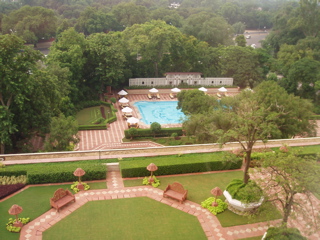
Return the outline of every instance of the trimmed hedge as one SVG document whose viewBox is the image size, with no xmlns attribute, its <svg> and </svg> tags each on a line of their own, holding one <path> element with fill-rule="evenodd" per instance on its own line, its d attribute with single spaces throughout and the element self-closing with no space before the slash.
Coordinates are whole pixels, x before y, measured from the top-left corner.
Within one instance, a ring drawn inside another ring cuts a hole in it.
<svg viewBox="0 0 320 240">
<path fill-rule="evenodd" d="M 85 106 L 86 107 L 100 106 L 103 105 L 111 108 L 111 117 L 108 117 L 110 118 L 104 120 L 103 122 L 99 124 L 85 125 L 79 125 L 78 130 L 103 130 L 107 129 L 107 123 L 111 123 L 116 121 L 117 119 L 115 112 L 117 112 L 117 111 L 113 105 L 113 104 L 107 102 L 99 101 L 90 101 L 86 104 L 87 103 L 83 103 L 83 104 L 81 107 Z M 101 112 L 102 116 L 104 112 Z"/>
<path fill-rule="evenodd" d="M 46 163 L 36 164 L 18 165 L 6 166 L 6 171 L 1 171 L 0 169 L 0 174 L 6 172 L 16 172 L 24 170 L 27 174 L 28 184 L 56 183 L 67 182 L 71 182 L 79 179 L 72 174 L 77 168 L 81 168 L 87 173 L 80 179 L 84 181 L 93 180 L 98 180 L 106 178 L 106 166 L 101 163 L 79 162 L 64 162 L 62 163 Z"/>
<path fill-rule="evenodd" d="M 78 130 L 103 130 L 107 129 L 107 128 L 106 124 L 96 124 L 94 125 L 79 125 Z"/>
<path fill-rule="evenodd" d="M 242 163 L 242 159 L 238 158 L 230 157 L 229 159 L 225 157 L 226 155 L 222 152 L 217 153 L 199 154 L 188 154 L 180 156 L 178 155 L 167 156 L 164 158 L 163 156 L 159 157 L 150 157 L 138 160 L 133 158 L 127 159 L 120 161 L 120 166 L 123 177 L 142 177 L 150 175 L 150 172 L 146 168 L 151 162 L 158 166 L 158 170 L 154 173 L 158 176 L 163 175 L 167 175 L 188 173 L 203 172 L 224 170 L 237 169 L 241 168 Z"/>
<path fill-rule="evenodd" d="M 165 128 L 161 129 L 161 131 L 156 134 L 156 137 L 172 137 L 170 136 L 174 133 L 176 133 L 180 136 L 184 135 L 183 134 L 182 129 L 181 127 L 176 127 L 174 128 Z M 137 134 L 133 137 L 154 137 L 154 133 L 150 130 L 152 129 L 137 129 Z M 128 129 L 124 131 L 125 137 L 128 139 L 132 138 L 131 137 L 129 133 L 129 131 Z"/>
<path fill-rule="evenodd" d="M 12 176 L 16 176 L 27 175 L 27 171 L 23 170 L 18 170 L 12 169 L 11 171 L 10 166 L 6 166 L 5 168 L 1 168 L 0 171 L 0 176 L 8 176 L 8 177 Z"/>
</svg>

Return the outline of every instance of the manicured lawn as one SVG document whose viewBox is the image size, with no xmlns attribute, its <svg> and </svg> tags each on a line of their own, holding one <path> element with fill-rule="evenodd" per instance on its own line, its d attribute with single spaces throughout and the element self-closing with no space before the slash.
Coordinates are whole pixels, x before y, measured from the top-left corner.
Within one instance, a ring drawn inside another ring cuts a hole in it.
<svg viewBox="0 0 320 240">
<path fill-rule="evenodd" d="M 152 141 L 160 144 L 165 146 L 184 145 L 192 144 L 196 144 L 198 143 L 194 137 L 186 137 L 188 136 L 182 137 L 181 135 L 180 139 L 176 140 L 174 138 L 170 137 L 162 137 L 158 138 L 150 137 L 137 137 L 132 140 L 124 138 L 122 140 L 123 142 L 140 141 Z"/>
<path fill-rule="evenodd" d="M 231 172 L 221 172 L 208 174 L 204 174 L 184 176 L 177 176 L 159 177 L 161 184 L 159 187 L 160 189 L 164 190 L 168 184 L 176 181 L 182 184 L 188 191 L 188 200 L 195 202 L 199 204 L 207 198 L 213 196 L 210 192 L 214 187 L 218 187 L 223 190 L 224 190 L 230 181 L 235 178 L 239 178 L 242 179 L 243 175 L 243 171 L 233 171 Z M 270 220 L 277 219 L 281 217 L 280 213 L 271 205 L 265 206 L 273 209 L 273 216 L 268 215 L 263 212 L 258 216 L 251 218 L 240 216 L 228 210 L 222 213 L 217 215 L 218 218 L 222 226 L 225 227 L 248 224 L 249 223 L 262 222 Z M 138 186 L 142 185 L 142 179 L 135 180 L 125 180 L 124 183 L 126 187 L 133 186 Z M 225 200 L 224 196 L 219 197 L 223 200 Z"/>
<path fill-rule="evenodd" d="M 19 234 L 13 233 L 8 232 L 5 227 L 8 219 L 14 217 L 8 213 L 8 211 L 12 205 L 17 204 L 23 208 L 23 212 L 18 217 L 29 217 L 33 220 L 50 209 L 50 199 L 58 188 L 70 189 L 70 184 L 65 185 L 61 185 L 41 186 L 30 187 L 26 189 L 12 197 L 0 203 L 0 239 L 13 240 L 19 239 Z M 89 183 L 91 189 L 97 189 L 106 188 L 106 182 L 101 182 Z"/>
<path fill-rule="evenodd" d="M 77 120 L 79 125 L 88 125 L 95 124 L 99 118 L 100 119 L 102 117 L 100 109 L 100 106 L 96 106 L 94 107 L 86 108 L 80 111 L 76 114 L 76 120 Z M 108 107 L 104 106 L 103 106 L 105 110 L 106 115 L 109 110 L 110 113 L 110 109 Z"/>
<path fill-rule="evenodd" d="M 199 222 L 196 217 L 146 197 L 138 197 L 140 198 L 109 200 L 107 201 L 97 201 L 89 202 L 43 233 L 43 240 L 68 239 L 89 239 L 100 240 L 108 239 L 112 240 L 125 239 L 151 239 L 156 240 L 169 239 L 182 240 L 207 239 L 203 231 Z"/>
</svg>

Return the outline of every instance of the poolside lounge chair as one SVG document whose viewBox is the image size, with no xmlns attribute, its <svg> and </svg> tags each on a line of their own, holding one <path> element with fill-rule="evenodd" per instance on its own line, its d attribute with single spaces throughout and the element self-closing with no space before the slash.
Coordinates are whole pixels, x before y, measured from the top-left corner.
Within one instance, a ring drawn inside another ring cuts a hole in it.
<svg viewBox="0 0 320 240">
<path fill-rule="evenodd" d="M 148 99 L 152 99 L 152 97 L 149 93 L 148 95 Z"/>
<path fill-rule="evenodd" d="M 157 99 L 160 99 L 160 95 L 158 94 L 156 95 Z"/>
<path fill-rule="evenodd" d="M 169 95 L 172 100 L 174 97 L 174 96 L 171 92 Z"/>
<path fill-rule="evenodd" d="M 229 96 L 226 92 L 225 95 L 227 98 Z"/>
<path fill-rule="evenodd" d="M 220 99 L 221 97 L 221 96 L 218 92 L 217 95 Z"/>
</svg>

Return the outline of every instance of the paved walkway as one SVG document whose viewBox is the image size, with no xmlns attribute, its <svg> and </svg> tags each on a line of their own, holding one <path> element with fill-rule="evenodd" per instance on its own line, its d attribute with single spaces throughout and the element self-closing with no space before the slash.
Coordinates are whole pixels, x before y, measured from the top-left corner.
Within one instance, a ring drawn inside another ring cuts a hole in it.
<svg viewBox="0 0 320 240">
<path fill-rule="evenodd" d="M 84 191 L 75 194 L 77 202 L 69 204 L 56 213 L 56 210 L 52 209 L 35 219 L 23 227 L 20 234 L 20 240 L 42 240 L 42 233 L 53 225 L 66 217 L 89 201 L 99 201 L 103 200 L 127 198 L 142 197 L 148 197 L 167 205 L 190 214 L 196 216 L 209 240 L 232 240 L 257 236 L 262 236 L 268 227 L 268 222 L 251 224 L 238 226 L 223 228 L 216 216 L 210 213 L 207 209 L 203 209 L 199 204 L 187 200 L 182 204 L 169 198 L 163 198 L 163 191 L 159 189 L 150 186 L 128 187 L 124 187 L 120 171 L 118 165 L 114 164 L 115 165 L 108 166 L 107 189 L 92 190 Z M 277 220 L 270 223 L 276 224 Z"/>
</svg>

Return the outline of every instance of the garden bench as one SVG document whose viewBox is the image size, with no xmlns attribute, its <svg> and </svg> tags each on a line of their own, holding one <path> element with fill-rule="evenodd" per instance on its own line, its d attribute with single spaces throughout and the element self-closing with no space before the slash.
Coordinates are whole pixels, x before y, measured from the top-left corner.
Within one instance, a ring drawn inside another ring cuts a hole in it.
<svg viewBox="0 0 320 240">
<path fill-rule="evenodd" d="M 164 197 L 170 197 L 177 200 L 181 203 L 185 200 L 186 200 L 187 196 L 188 190 L 185 190 L 181 184 L 177 182 L 172 183 L 174 184 L 169 184 L 164 191 L 163 196 Z"/>
<path fill-rule="evenodd" d="M 73 201 L 75 202 L 75 196 L 67 189 L 65 190 L 61 188 L 60 188 L 56 190 L 53 197 L 50 199 L 50 203 L 51 207 L 52 207 L 58 210 L 58 212 L 60 208 Z"/>
</svg>

